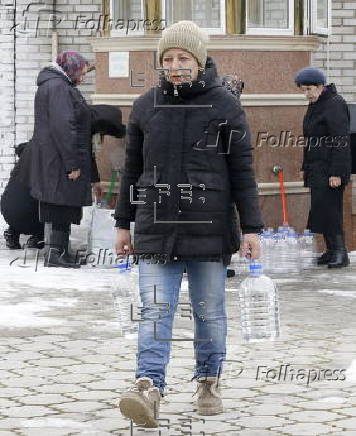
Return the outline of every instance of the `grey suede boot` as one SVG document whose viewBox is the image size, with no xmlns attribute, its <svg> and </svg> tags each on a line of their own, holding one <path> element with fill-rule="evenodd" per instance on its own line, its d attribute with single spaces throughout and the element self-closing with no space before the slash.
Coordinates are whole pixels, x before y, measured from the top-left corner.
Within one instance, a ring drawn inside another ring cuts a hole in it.
<svg viewBox="0 0 356 436">
<path fill-rule="evenodd" d="M 219 378 L 215 377 L 206 377 L 197 380 L 198 382 L 197 390 L 196 394 L 198 395 L 196 400 L 197 412 L 200 415 L 214 415 L 219 414 L 223 412 L 223 405 L 221 397 L 220 388 L 217 383 Z"/>
<path fill-rule="evenodd" d="M 135 385 L 123 394 L 118 404 L 122 415 L 132 420 L 136 425 L 148 428 L 155 428 L 159 426 L 159 424 L 157 420 L 159 415 L 160 397 L 160 393 L 157 387 L 154 387 L 152 379 L 147 377 L 143 377 L 136 380 Z"/>
</svg>

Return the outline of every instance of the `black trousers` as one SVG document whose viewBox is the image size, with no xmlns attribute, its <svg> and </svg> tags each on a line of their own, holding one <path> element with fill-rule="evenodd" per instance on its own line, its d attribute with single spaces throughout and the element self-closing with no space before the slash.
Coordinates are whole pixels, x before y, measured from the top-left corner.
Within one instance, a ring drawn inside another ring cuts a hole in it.
<svg viewBox="0 0 356 436">
<path fill-rule="evenodd" d="M 59 226 L 63 225 L 68 226 L 73 223 L 74 224 L 80 224 L 82 217 L 82 207 L 67 206 L 57 205 L 43 202 L 39 202 L 39 220 L 44 223 L 44 222 L 48 222 Z"/>
</svg>

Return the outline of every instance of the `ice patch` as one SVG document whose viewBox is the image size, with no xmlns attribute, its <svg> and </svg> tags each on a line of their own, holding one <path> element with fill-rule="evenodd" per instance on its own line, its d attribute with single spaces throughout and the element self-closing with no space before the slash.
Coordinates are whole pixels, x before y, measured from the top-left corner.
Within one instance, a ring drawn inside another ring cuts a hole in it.
<svg viewBox="0 0 356 436">
<path fill-rule="evenodd" d="M 1 315 L 0 320 L 0 325 L 6 327 L 29 327 L 52 326 L 62 325 L 63 321 L 58 319 L 39 316 L 39 312 L 44 312 L 49 310 L 53 307 L 72 307 L 77 300 L 75 299 L 66 299 L 65 298 L 52 301 L 47 301 L 39 300 L 34 303 L 26 302 L 13 305 L 0 305 L 0 311 Z"/>
<path fill-rule="evenodd" d="M 91 427 L 88 424 L 70 420 L 57 418 L 44 418 L 46 419 L 41 419 L 21 420 L 21 426 L 27 428 L 41 428 L 45 427 L 54 428 L 59 428 L 82 429 L 87 429 Z"/>
<path fill-rule="evenodd" d="M 287 278 L 283 278 L 273 277 L 272 275 L 271 279 L 272 277 L 273 282 L 278 283 L 294 283 L 298 281 L 300 279 L 297 277 Z"/>
<path fill-rule="evenodd" d="M 353 360 L 350 365 L 347 369 L 345 373 L 346 377 L 346 380 L 349 382 L 356 382 L 356 360 Z"/>
<path fill-rule="evenodd" d="M 51 289 L 57 289 L 63 292 L 68 291 L 82 291 L 87 292 L 101 290 L 110 290 L 110 278 L 117 275 L 117 269 L 109 269 L 105 270 L 88 267 L 83 267 L 78 270 L 74 269 L 52 268 L 43 268 L 43 261 L 37 265 L 37 272 L 34 259 L 27 259 L 25 266 L 21 260 L 11 266 L 9 264 L 19 253 L 15 254 L 6 250 L 0 250 L 0 290 L 8 290 L 21 287 L 26 288 L 35 288 L 40 291 Z"/>
<path fill-rule="evenodd" d="M 346 291 L 334 290 L 326 289 L 322 289 L 317 291 L 320 293 L 322 293 L 334 295 L 339 297 L 356 298 L 356 291 Z"/>
<path fill-rule="evenodd" d="M 347 398 L 339 397 L 326 397 L 318 400 L 320 402 L 340 403 L 346 403 L 348 401 Z"/>
</svg>

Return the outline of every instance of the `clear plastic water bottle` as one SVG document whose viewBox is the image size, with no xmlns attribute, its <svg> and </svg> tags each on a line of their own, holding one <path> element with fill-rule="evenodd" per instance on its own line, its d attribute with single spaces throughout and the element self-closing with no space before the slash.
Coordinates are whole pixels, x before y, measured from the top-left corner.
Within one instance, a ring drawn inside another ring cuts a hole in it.
<svg viewBox="0 0 356 436">
<path fill-rule="evenodd" d="M 237 275 L 247 275 L 249 271 L 250 259 L 245 257 L 246 256 L 239 255 L 239 261 L 238 268 L 236 272 Z"/>
<path fill-rule="evenodd" d="M 293 227 L 291 227 L 287 225 L 283 225 L 278 227 L 277 233 L 282 234 L 288 234 L 292 229 L 293 231 Z"/>
<path fill-rule="evenodd" d="M 261 247 L 261 256 L 260 260 L 263 265 L 264 265 L 264 269 L 265 271 L 269 271 L 273 269 L 274 259 L 275 250 L 274 249 L 274 241 L 273 237 L 274 235 L 273 230 L 267 229 L 262 233 L 260 237 Z"/>
<path fill-rule="evenodd" d="M 300 273 L 301 269 L 301 257 L 299 240 L 299 236 L 292 228 L 286 236 L 288 255 L 286 259 L 286 266 L 285 271 L 287 272 Z"/>
<path fill-rule="evenodd" d="M 316 259 L 317 255 L 316 248 L 316 243 L 314 235 L 309 229 L 305 229 L 300 239 L 301 263 L 303 269 L 308 269 L 316 267 Z"/>
<path fill-rule="evenodd" d="M 235 270 L 235 275 L 247 274 L 249 266 L 250 260 L 243 256 L 242 257 L 240 252 L 239 252 L 232 254 L 231 261 L 229 267 Z M 242 240 L 242 236 L 241 234 L 241 238 Z"/>
<path fill-rule="evenodd" d="M 261 264 L 257 263 L 251 263 L 249 276 L 242 281 L 239 291 L 240 311 L 240 318 L 241 322 L 242 336 L 245 342 L 253 342 L 265 340 L 273 340 L 279 336 L 280 332 L 279 309 L 278 291 L 273 281 L 263 273 L 263 268 Z"/>
<path fill-rule="evenodd" d="M 239 253 L 233 253 L 231 257 L 230 268 L 234 269 L 236 273 L 237 269 L 238 271 L 240 259 Z"/>
<path fill-rule="evenodd" d="M 268 271 L 271 273 L 283 273 L 286 268 L 286 264 L 288 257 L 288 248 L 286 238 L 286 234 L 279 232 L 275 232 L 271 238 L 271 260 L 268 266 Z"/>
<path fill-rule="evenodd" d="M 132 339 L 136 338 L 138 330 L 138 323 L 140 318 L 138 313 L 141 306 L 139 295 L 137 274 L 133 272 L 130 265 L 125 263 L 117 264 L 118 273 L 113 282 L 113 290 L 112 294 L 114 302 L 114 308 L 120 325 L 121 333 L 125 338 Z"/>
</svg>

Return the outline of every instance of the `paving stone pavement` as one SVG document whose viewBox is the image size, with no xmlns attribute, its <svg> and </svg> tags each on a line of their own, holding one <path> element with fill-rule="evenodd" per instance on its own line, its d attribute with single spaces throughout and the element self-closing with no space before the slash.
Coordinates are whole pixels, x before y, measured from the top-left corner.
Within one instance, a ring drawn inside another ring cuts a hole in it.
<svg viewBox="0 0 356 436">
<path fill-rule="evenodd" d="M 113 305 L 112 286 L 116 270 L 84 267 L 79 270 L 45 269 L 40 263 L 36 272 L 34 254 L 29 253 L 24 264 L 23 252 L 0 249 L 0 436 L 65 436 L 88 435 L 147 436 L 218 435 L 241 436 L 314 436 L 356 436 L 356 257 L 350 268 L 331 272 L 323 268 L 306 272 L 300 277 L 290 275 L 275 278 L 279 289 L 281 314 L 281 337 L 275 342 L 243 344 L 240 337 L 237 296 L 240 277 L 228 279 L 228 354 L 222 384 L 225 411 L 222 415 L 207 417 L 198 416 L 193 404 L 194 383 L 190 382 L 194 366 L 191 341 L 173 342 L 171 361 L 168 368 L 168 394 L 161 407 L 161 427 L 156 430 L 145 430 L 132 427 L 129 421 L 121 417 L 115 405 L 122 391 L 132 383 L 135 363 L 135 340 L 122 338 Z M 191 321 L 177 313 L 174 337 L 189 337 Z M 182 291 L 181 300 L 187 301 L 187 293 Z M 9 266 L 10 261 L 18 256 L 19 260 Z"/>
</svg>

